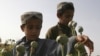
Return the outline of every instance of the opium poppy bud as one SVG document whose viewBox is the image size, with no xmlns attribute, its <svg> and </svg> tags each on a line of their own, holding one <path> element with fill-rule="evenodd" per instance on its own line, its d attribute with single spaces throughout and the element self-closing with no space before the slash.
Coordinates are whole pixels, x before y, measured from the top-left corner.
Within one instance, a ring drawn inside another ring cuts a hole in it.
<svg viewBox="0 0 100 56">
<path fill-rule="evenodd" d="M 25 47 L 22 45 L 18 45 L 17 44 L 16 49 L 19 53 L 24 53 L 25 51 Z"/>
<path fill-rule="evenodd" d="M 59 43 L 64 45 L 65 44 L 68 42 L 68 36 L 64 35 L 66 34 L 62 34 L 58 36 L 57 35 L 56 41 Z"/>
<path fill-rule="evenodd" d="M 68 23 L 68 27 L 74 27 L 74 29 L 77 25 L 77 22 L 73 21 L 71 21 Z"/>
<path fill-rule="evenodd" d="M 81 35 L 83 31 L 83 27 L 81 26 L 78 27 L 78 31 Z"/>
<path fill-rule="evenodd" d="M 37 48 L 38 44 L 36 41 L 32 41 L 31 43 L 31 47 L 36 48 Z"/>
</svg>

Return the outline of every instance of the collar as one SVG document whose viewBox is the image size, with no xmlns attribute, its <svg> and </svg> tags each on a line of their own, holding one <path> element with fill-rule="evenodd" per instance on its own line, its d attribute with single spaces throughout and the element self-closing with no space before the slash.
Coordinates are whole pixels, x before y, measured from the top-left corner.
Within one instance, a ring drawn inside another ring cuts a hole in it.
<svg viewBox="0 0 100 56">
<path fill-rule="evenodd" d="M 33 41 L 31 40 L 27 40 L 25 35 L 21 40 L 21 44 L 29 44 Z M 35 41 L 37 42 L 41 39 L 39 38 L 36 40 Z"/>
<path fill-rule="evenodd" d="M 64 25 L 60 23 L 59 23 L 56 25 L 60 28 L 58 29 L 68 29 L 69 28 L 68 25 Z"/>
</svg>

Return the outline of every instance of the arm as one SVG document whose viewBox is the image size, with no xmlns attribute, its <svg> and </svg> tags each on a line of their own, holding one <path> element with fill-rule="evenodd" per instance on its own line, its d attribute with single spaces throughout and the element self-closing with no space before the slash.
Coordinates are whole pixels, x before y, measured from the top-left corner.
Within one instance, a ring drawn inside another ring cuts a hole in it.
<svg viewBox="0 0 100 56">
<path fill-rule="evenodd" d="M 87 48 L 88 46 L 88 48 L 90 52 L 90 55 L 94 50 L 94 48 L 93 41 L 89 39 L 89 37 L 85 35 L 78 35 L 76 38 L 77 41 L 83 43 Z"/>
</svg>

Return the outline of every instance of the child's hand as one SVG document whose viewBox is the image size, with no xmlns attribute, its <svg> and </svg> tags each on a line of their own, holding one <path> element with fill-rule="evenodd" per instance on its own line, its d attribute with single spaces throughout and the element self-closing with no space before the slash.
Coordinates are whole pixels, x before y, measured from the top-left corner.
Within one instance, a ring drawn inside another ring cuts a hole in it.
<svg viewBox="0 0 100 56">
<path fill-rule="evenodd" d="M 77 41 L 82 43 L 86 46 L 87 46 L 90 52 L 91 55 L 91 52 L 95 51 L 94 50 L 94 46 L 93 41 L 90 40 L 88 36 L 84 35 L 78 35 L 76 38 Z"/>
</svg>

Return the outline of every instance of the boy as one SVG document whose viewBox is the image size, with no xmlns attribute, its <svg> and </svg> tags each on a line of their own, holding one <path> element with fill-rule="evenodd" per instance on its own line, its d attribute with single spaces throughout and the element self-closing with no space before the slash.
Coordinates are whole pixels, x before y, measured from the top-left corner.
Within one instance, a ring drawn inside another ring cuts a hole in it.
<svg viewBox="0 0 100 56">
<path fill-rule="evenodd" d="M 67 37 L 69 37 L 69 39 L 73 36 L 72 32 L 70 27 L 68 27 L 68 23 L 73 20 L 74 12 L 75 11 L 74 6 L 72 2 L 62 2 L 58 4 L 58 6 L 57 6 L 57 16 L 59 20 L 58 24 L 50 28 L 46 34 L 46 37 L 48 39 L 56 40 L 57 36 L 59 36 L 60 34 L 66 34 Z M 84 42 L 84 41 L 89 42 L 88 44 L 90 44 L 88 46 L 90 49 L 92 49 L 93 52 L 93 42 L 89 40 L 89 38 L 85 36 L 82 36 L 82 39 L 81 36 L 78 36 L 76 38 L 75 41 L 73 41 L 73 43 L 72 43 L 72 49 L 69 51 L 69 54 L 71 53 L 72 54 L 75 56 L 74 54 L 75 54 L 76 51 L 75 52 L 74 45 L 75 43 L 77 43 L 77 41 L 82 42 L 82 41 Z M 85 55 L 86 51 L 84 47 L 82 47 L 82 50 L 81 53 L 84 53 Z M 65 53 L 68 53 L 65 51 Z M 78 56 L 77 54 L 76 56 Z M 85 56 L 84 54 L 83 56 Z M 92 45 L 92 46 L 89 46 Z M 83 41 L 83 40 L 85 40 Z M 66 49 L 66 47 L 65 48 Z M 90 41 L 90 42 L 89 41 Z"/>
<path fill-rule="evenodd" d="M 25 12 L 21 17 L 21 23 L 22 21 L 21 29 L 25 34 L 25 36 L 17 42 L 15 47 L 13 51 L 13 56 L 17 56 L 19 52 L 20 54 L 19 50 L 20 51 L 24 52 L 22 53 L 24 54 L 21 53 L 21 56 L 61 56 L 59 52 L 61 52 L 59 50 L 60 46 L 54 41 L 47 39 L 49 40 L 45 39 L 40 39 L 39 37 L 42 26 L 42 21 L 43 23 L 42 17 L 43 19 L 42 13 L 38 12 L 30 11 L 32 12 Z M 31 49 L 31 45 L 34 45 L 32 46 L 37 45 L 35 47 L 37 48 L 33 48 L 34 50 L 34 52 L 33 53 L 29 53 L 32 52 Z M 37 44 L 33 44 L 30 42 L 34 42 L 32 41 L 36 41 L 33 43 L 37 42 Z M 19 48 L 18 49 L 19 46 L 18 45 L 22 46 Z M 18 52 L 16 52 L 17 50 Z M 23 51 L 24 50 L 26 51 Z"/>
</svg>

